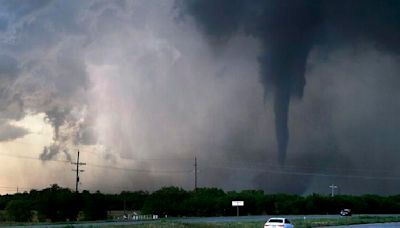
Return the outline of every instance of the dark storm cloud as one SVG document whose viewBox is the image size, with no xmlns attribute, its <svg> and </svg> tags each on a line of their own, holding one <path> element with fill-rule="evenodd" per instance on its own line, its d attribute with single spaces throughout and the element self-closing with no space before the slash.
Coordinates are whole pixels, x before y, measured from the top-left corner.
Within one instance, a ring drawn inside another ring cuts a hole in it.
<svg viewBox="0 0 400 228">
<path fill-rule="evenodd" d="M 28 2 L 28 3 L 22 0 L 10 1 L 4 0 L 0 1 L 0 2 L 7 13 L 8 12 L 9 12 L 13 19 L 23 17 L 32 13 L 48 5 L 51 1 L 52 0 L 33 0 Z"/>
<path fill-rule="evenodd" d="M 30 132 L 26 129 L 21 127 L 11 125 L 7 123 L 2 122 L 1 124 L 0 122 L 0 142 L 9 141 L 11 141 L 15 139 L 21 138 L 25 135 L 29 133 Z"/>
<path fill-rule="evenodd" d="M 1 55 L 0 56 L 0 75 L 1 79 L 12 79 L 17 77 L 18 69 L 18 64 L 16 59 L 10 56 L 4 55 L 5 54 Z"/>
<path fill-rule="evenodd" d="M 0 114 L 0 119 L 13 119 L 18 120 L 24 116 L 23 111 L 23 102 L 21 98 L 20 94 L 19 94 L 12 90 L 13 85 L 17 79 L 20 72 L 17 60 L 13 57 L 4 54 L 0 56 L 0 95 L 2 99 L 0 99 L 0 109 L 2 110 Z"/>
<path fill-rule="evenodd" d="M 25 112 L 42 113 L 46 114 L 45 120 L 52 125 L 54 132 L 54 141 L 49 148 L 45 148 L 42 155 L 47 158 L 59 154 L 68 153 L 71 143 L 80 143 L 69 139 L 75 137 L 77 129 L 73 129 L 81 117 L 78 112 L 87 105 L 85 101 L 84 92 L 87 88 L 88 82 L 83 59 L 82 48 L 85 36 L 82 32 L 82 27 L 79 23 L 79 7 L 84 7 L 85 3 L 69 1 L 51 1 L 40 0 L 36 1 L 1 1 L 3 7 L 0 11 L 4 23 L 0 44 L 4 53 L 0 55 L 0 79 L 2 83 L 0 90 L 2 94 L 0 102 L 2 108 L 1 117 L 18 120 L 24 116 Z M 64 129 L 60 138 L 60 127 Z"/>
<path fill-rule="evenodd" d="M 258 38 L 263 45 L 259 59 L 260 69 L 260 80 L 263 85 L 266 94 L 272 91 L 274 98 L 275 123 L 279 160 L 282 165 L 285 159 L 289 137 L 288 124 L 289 105 L 292 97 L 302 97 L 305 84 L 305 75 L 308 57 L 311 49 L 317 45 L 323 45 L 335 47 L 361 42 L 371 42 L 384 51 L 399 52 L 400 26 L 400 3 L 396 1 L 363 1 L 359 0 L 347 1 L 323 1 L 315 0 L 299 1 L 273 0 L 269 1 L 213 0 L 193 0 L 191 1 L 178 1 L 178 5 L 186 12 L 194 17 L 200 28 L 208 35 L 219 39 L 226 40 L 239 33 L 244 33 Z"/>
<path fill-rule="evenodd" d="M 370 192 L 383 193 L 398 191 L 398 182 L 389 183 L 379 179 L 343 178 L 343 176 L 386 175 L 377 171 L 386 168 L 392 173 L 400 172 L 395 163 L 400 157 L 396 151 L 400 146 L 398 113 L 400 109 L 398 42 L 398 3 L 393 1 L 238 1 L 158 1 L 4 1 L 5 8 L 0 8 L 0 118 L 7 124 L 28 115 L 40 114 L 53 129 L 53 138 L 43 150 L 35 151 L 44 160 L 74 159 L 70 155 L 79 147 L 84 162 L 94 162 L 132 170 L 115 169 L 111 170 L 87 166 L 83 188 L 113 191 L 141 189 L 152 190 L 167 185 L 176 185 L 191 189 L 193 184 L 193 156 L 198 158 L 199 186 L 222 187 L 227 190 L 259 188 L 272 192 L 279 191 L 299 193 L 324 192 L 332 182 L 340 186 L 347 186 L 355 194 Z M 48 178 L 69 184 L 70 173 L 49 174 Z M 184 23 L 177 21 L 183 11 L 186 15 Z M 368 167 L 368 173 L 362 174 L 363 166 Z M 381 191 L 375 186 L 386 186 Z"/>
<path fill-rule="evenodd" d="M 69 112 L 69 110 L 59 110 L 59 108 L 57 107 L 53 109 L 46 112 L 46 120 L 51 123 L 51 124 L 54 128 L 54 137 L 56 141 L 59 137 L 59 129 L 64 123 L 66 116 Z"/>
<path fill-rule="evenodd" d="M 71 156 L 68 151 L 68 150 L 61 148 L 60 147 L 60 146 L 56 144 L 52 144 L 52 145 L 44 147 L 43 151 L 40 155 L 39 157 L 44 161 L 53 159 L 58 155 L 62 152 L 65 156 L 67 161 L 71 161 Z"/>
</svg>

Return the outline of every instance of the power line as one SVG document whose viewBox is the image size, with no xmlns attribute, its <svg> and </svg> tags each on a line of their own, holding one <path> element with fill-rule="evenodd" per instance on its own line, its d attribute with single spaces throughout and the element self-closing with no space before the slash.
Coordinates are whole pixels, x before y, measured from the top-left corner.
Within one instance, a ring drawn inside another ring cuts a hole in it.
<svg viewBox="0 0 400 228">
<path fill-rule="evenodd" d="M 120 160 L 131 161 L 141 162 L 146 161 L 191 161 L 194 159 L 192 158 L 178 158 L 164 157 L 160 158 L 150 157 L 145 158 L 141 157 L 142 158 L 132 157 L 123 157 L 119 156 Z M 102 158 L 104 159 L 104 155 L 110 155 L 110 153 L 103 153 L 103 154 L 90 150 L 88 150 L 84 152 L 87 153 L 89 153 L 94 155 L 97 157 Z M 102 154 L 103 156 L 101 156 Z"/>
<path fill-rule="evenodd" d="M 190 173 L 193 171 L 191 170 L 170 170 L 150 169 L 138 169 L 122 167 L 117 166 L 103 165 L 91 163 L 84 163 L 88 166 L 99 168 L 108 169 L 137 172 L 150 173 L 163 173 L 168 174 L 175 173 L 173 174 L 184 173 Z M 44 160 L 36 157 L 23 156 L 11 154 L 8 154 L 0 153 L 0 157 L 1 156 L 13 157 L 23 159 L 34 160 L 42 162 L 56 162 L 65 163 L 63 164 L 71 163 L 71 161 L 67 160 L 47 159 Z M 74 165 L 77 165 L 74 161 Z"/>
<path fill-rule="evenodd" d="M 19 189 L 26 190 L 30 190 L 30 188 L 25 188 L 17 186 L 11 187 L 13 186 L 0 186 L 0 189 L 4 189 L 4 190 L 8 189 L 13 190 Z"/>
<path fill-rule="evenodd" d="M 276 163 L 266 161 L 259 162 L 261 161 L 230 161 L 225 160 L 225 161 L 212 162 L 211 164 L 228 164 L 247 165 L 251 165 L 251 167 L 258 166 L 263 167 L 267 166 L 271 168 L 281 169 L 281 165 L 276 165 Z M 324 170 L 339 171 L 354 171 L 365 172 L 386 173 L 393 173 L 393 171 L 391 170 L 376 170 L 369 168 L 348 168 L 328 167 L 324 167 Z M 283 166 L 287 169 L 294 169 L 315 170 L 320 168 L 322 167 L 312 166 L 304 166 L 286 164 Z"/>
<path fill-rule="evenodd" d="M 220 164 L 232 163 L 245 164 L 247 163 L 254 164 L 250 167 L 241 167 L 237 166 L 233 167 L 221 165 L 217 165 L 212 163 L 205 163 L 202 165 L 211 168 L 221 169 L 236 170 L 244 170 L 257 172 L 270 173 L 285 175 L 308 176 L 323 177 L 342 178 L 365 179 L 388 180 L 400 180 L 400 177 L 392 176 L 381 176 L 359 175 L 344 175 L 327 173 L 307 172 L 292 170 L 281 170 L 279 166 L 267 166 L 271 169 L 266 169 L 264 164 L 260 162 L 241 162 L 228 161 L 224 162 L 220 162 Z M 106 169 L 110 169 L 123 171 L 136 172 L 150 173 L 171 174 L 188 174 L 193 172 L 192 168 L 191 170 L 170 170 L 148 169 L 141 169 L 121 167 L 117 166 L 103 165 L 90 163 L 86 163 L 87 166 Z M 33 160 L 38 160 L 42 162 L 50 162 L 71 163 L 67 160 L 63 160 L 49 159 L 43 160 L 39 158 L 20 155 L 0 153 L 0 156 L 5 156 Z M 331 169 L 334 170 L 342 171 L 353 170 L 364 170 L 362 169 L 341 169 Z M 376 173 L 381 172 L 390 172 L 388 171 L 376 171 L 375 169 Z M 293 169 L 297 166 L 289 166 L 289 168 Z M 254 165 L 256 164 L 260 164 L 259 168 Z M 195 168 L 194 173 L 198 173 Z M 374 172 L 374 170 L 369 170 L 370 172 Z"/>
<path fill-rule="evenodd" d="M 35 157 L 26 156 L 22 155 L 10 154 L 4 153 L 0 153 L 0 156 L 12 157 L 17 158 L 33 160 L 38 160 L 44 162 L 48 161 L 53 162 L 68 163 L 70 162 L 69 160 L 65 160 L 49 159 L 42 159 Z"/>
<path fill-rule="evenodd" d="M 278 169 L 282 168 L 274 162 L 262 161 L 259 160 L 255 161 L 248 161 L 242 160 L 238 161 L 226 160 L 217 162 L 224 164 L 239 164 L 250 165 L 253 167 L 257 165 L 262 166 L 266 166 L 273 167 Z M 324 170 L 341 171 L 356 171 L 363 172 L 386 173 L 393 173 L 392 170 L 375 170 L 370 167 L 360 168 L 346 168 L 328 167 L 324 167 Z M 131 158 L 121 157 L 122 160 L 139 161 L 137 162 L 144 161 L 190 161 L 194 158 Z M 6 154 L 0 153 L 0 156 L 4 156 L 35 160 L 46 161 L 52 161 L 59 162 L 70 163 L 70 160 L 43 159 L 31 157 L 22 155 Z M 318 169 L 321 167 L 313 166 L 306 166 L 302 165 L 302 166 L 297 165 L 285 164 L 285 168 L 312 170 Z M 22 144 L 31 144 L 33 143 L 24 142 L 20 141 L 16 141 L 13 143 Z M 117 168 L 121 170 L 134 171 L 136 170 L 134 169 Z M 154 172 L 154 170 L 141 170 L 137 172 Z M 88 152 L 97 155 L 98 157 L 98 153 L 93 153 L 95 152 L 89 150 L 84 152 L 86 153 Z M 106 165 L 101 168 L 108 168 Z M 207 159 L 205 163 L 209 163 Z M 101 165 L 97 166 L 100 168 Z"/>
<path fill-rule="evenodd" d="M 375 176 L 353 175 L 346 175 L 332 174 L 326 173 L 304 172 L 290 171 L 271 169 L 259 168 L 237 167 L 228 167 L 214 166 L 205 164 L 205 166 L 207 166 L 213 168 L 221 169 L 240 170 L 255 171 L 263 173 L 270 173 L 286 175 L 305 176 L 326 177 L 344 178 L 365 179 L 387 180 L 400 180 L 400 177 L 392 176 L 385 176 L 387 177 L 381 176 Z"/>
<path fill-rule="evenodd" d="M 154 169 L 150 170 L 146 169 L 138 169 L 121 167 L 105 165 L 101 165 L 88 163 L 87 165 L 90 166 L 100 168 L 111 169 L 115 170 L 128 171 L 139 172 L 148 173 L 150 172 L 170 174 L 191 173 L 194 171 L 190 170 L 160 170 Z"/>
</svg>

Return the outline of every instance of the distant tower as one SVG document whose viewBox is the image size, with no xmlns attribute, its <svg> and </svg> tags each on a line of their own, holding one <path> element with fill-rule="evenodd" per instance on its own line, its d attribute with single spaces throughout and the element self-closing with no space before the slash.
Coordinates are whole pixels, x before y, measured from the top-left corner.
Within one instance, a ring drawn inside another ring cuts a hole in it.
<svg viewBox="0 0 400 228">
<path fill-rule="evenodd" d="M 195 169 L 194 172 L 194 176 L 195 180 L 194 178 L 195 183 L 193 184 L 195 184 L 194 189 L 196 192 L 197 188 L 197 158 L 195 155 L 195 159 L 194 163 L 195 161 L 194 165 Z"/>
<path fill-rule="evenodd" d="M 331 188 L 331 197 L 335 196 L 334 195 L 335 189 L 336 189 L 339 187 L 333 184 L 330 186 L 328 187 Z"/>
</svg>

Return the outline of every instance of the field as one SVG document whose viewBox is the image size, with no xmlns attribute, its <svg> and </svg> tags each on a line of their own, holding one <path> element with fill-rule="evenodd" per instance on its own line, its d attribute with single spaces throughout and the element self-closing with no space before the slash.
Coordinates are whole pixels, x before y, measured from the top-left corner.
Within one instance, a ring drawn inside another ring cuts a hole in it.
<svg viewBox="0 0 400 228">
<path fill-rule="evenodd" d="M 90 222 L 86 222 L 74 224 L 75 225 L 79 225 L 83 227 L 98 227 L 121 228 L 170 228 L 168 227 L 177 228 L 186 228 L 190 227 L 199 228 L 223 228 L 227 227 L 232 228 L 258 228 L 263 227 L 264 221 L 229 222 L 190 222 L 174 221 L 174 219 L 161 219 L 161 220 L 153 222 L 141 224 L 131 224 L 127 223 L 122 225 L 121 224 L 115 225 L 104 223 L 100 223 L 98 224 Z M 309 228 L 325 226 L 347 225 L 356 224 L 381 223 L 396 222 L 400 222 L 400 216 L 355 216 L 351 217 L 326 218 L 308 219 L 293 219 L 292 221 L 296 228 Z M 24 226 L 29 227 L 33 225 L 37 225 L 49 227 L 55 226 L 68 228 L 74 226 L 70 224 L 60 223 L 0 223 L 0 226 Z"/>
<path fill-rule="evenodd" d="M 377 223 L 396 222 L 400 222 L 400 216 L 389 216 L 385 217 L 377 216 L 357 216 L 355 217 L 349 217 L 334 219 L 311 219 L 307 220 L 297 219 L 292 221 L 296 228 L 308 228 L 326 226 L 345 225 L 358 224 Z M 108 226 L 114 228 L 128 227 L 141 228 L 155 228 L 162 227 L 185 228 L 189 227 L 200 228 L 223 228 L 227 227 L 232 228 L 258 228 L 263 227 L 264 222 L 236 222 L 204 223 L 187 223 L 181 222 L 161 221 L 160 223 L 146 224 L 135 225 L 117 226 Z"/>
</svg>

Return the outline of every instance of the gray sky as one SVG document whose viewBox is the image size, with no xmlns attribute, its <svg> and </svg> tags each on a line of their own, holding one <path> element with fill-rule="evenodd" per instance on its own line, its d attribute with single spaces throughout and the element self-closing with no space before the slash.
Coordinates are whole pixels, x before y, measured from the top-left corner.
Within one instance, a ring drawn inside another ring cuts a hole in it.
<svg viewBox="0 0 400 228">
<path fill-rule="evenodd" d="M 330 192 L 329 185 L 336 184 L 342 194 L 396 194 L 400 184 L 399 152 L 400 144 L 400 97 L 399 58 L 396 46 L 380 45 L 383 41 L 365 31 L 355 33 L 367 38 L 354 40 L 352 34 L 346 30 L 328 33 L 329 37 L 310 46 L 305 59 L 303 95 L 291 97 L 288 114 L 288 141 L 283 165 L 279 156 L 275 125 L 274 98 L 274 80 L 269 76 L 263 81 L 262 75 L 277 71 L 260 62 L 260 56 L 274 57 L 265 47 L 275 43 L 239 29 L 228 36 L 217 37 L 208 35 L 196 20 L 196 16 L 172 1 L 3 1 L 0 16 L 0 156 L 3 164 L 0 168 L 0 193 L 13 192 L 18 185 L 20 189 L 43 188 L 55 183 L 73 188 L 75 178 L 68 161 L 76 159 L 76 151 L 80 149 L 82 160 L 87 163 L 81 176 L 81 189 L 117 192 L 124 190 L 152 190 L 171 185 L 192 189 L 194 180 L 194 155 L 199 159 L 199 187 L 218 187 L 227 190 L 262 189 L 268 192 L 287 192 L 303 194 L 315 192 L 325 194 Z M 340 24 L 340 18 L 332 19 L 330 30 L 336 31 L 334 25 Z M 388 26 L 382 29 L 383 34 L 392 28 Z M 327 5 L 328 9 L 336 9 L 337 5 Z"/>
</svg>

